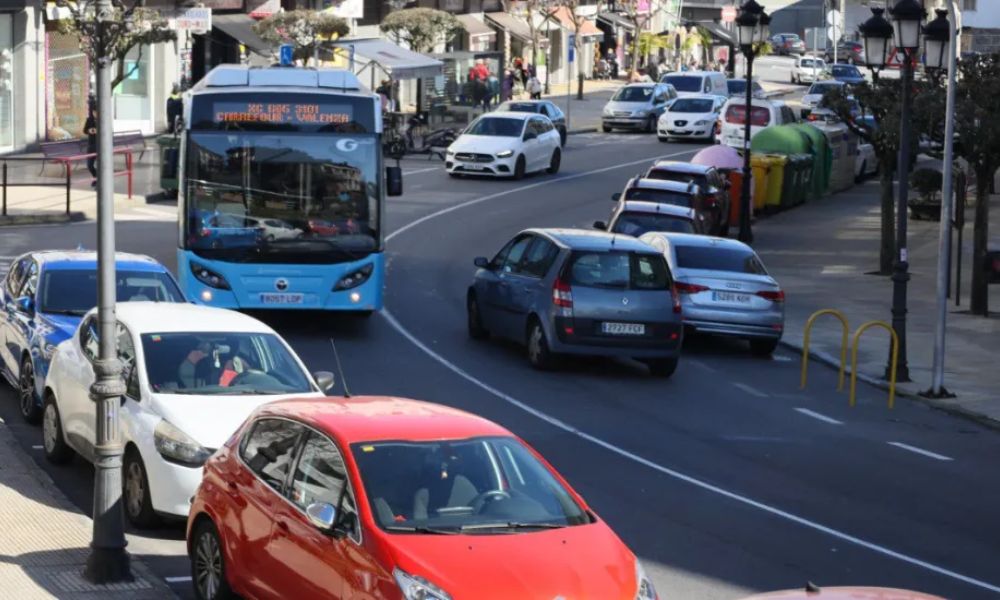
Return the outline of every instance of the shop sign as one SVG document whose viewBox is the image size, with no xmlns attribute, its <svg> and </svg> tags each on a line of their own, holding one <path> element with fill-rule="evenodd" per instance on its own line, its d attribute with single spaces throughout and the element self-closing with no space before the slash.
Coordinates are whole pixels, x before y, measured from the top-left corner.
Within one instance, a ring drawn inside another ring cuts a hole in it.
<svg viewBox="0 0 1000 600">
<path fill-rule="evenodd" d="M 174 28 L 179 31 L 190 31 L 194 33 L 204 33 L 208 31 L 212 28 L 212 8 L 192 7 L 179 9 L 173 20 Z"/>
</svg>

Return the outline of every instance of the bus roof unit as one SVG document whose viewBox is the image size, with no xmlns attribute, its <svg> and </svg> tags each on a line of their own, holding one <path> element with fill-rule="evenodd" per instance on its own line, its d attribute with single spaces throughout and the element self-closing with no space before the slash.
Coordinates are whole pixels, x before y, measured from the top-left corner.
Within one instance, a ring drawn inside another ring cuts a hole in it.
<svg viewBox="0 0 1000 600">
<path fill-rule="evenodd" d="M 354 73 L 343 69 L 323 68 L 319 69 L 287 67 L 254 67 L 227 64 L 217 66 L 205 75 L 203 79 L 193 86 L 192 92 L 206 91 L 213 88 L 242 87 L 262 87 L 279 88 L 283 87 L 306 88 L 324 88 L 345 91 L 362 91 L 363 89 L 360 82 Z"/>
</svg>

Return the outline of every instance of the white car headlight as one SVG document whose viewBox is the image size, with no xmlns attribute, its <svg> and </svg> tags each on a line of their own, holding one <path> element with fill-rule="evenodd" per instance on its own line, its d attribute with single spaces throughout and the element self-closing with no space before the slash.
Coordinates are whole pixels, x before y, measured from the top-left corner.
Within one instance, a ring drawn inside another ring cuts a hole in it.
<svg viewBox="0 0 1000 600">
<path fill-rule="evenodd" d="M 703 126 L 708 124 L 712 122 L 708 120 L 700 120 L 694 123 L 695 126 Z"/>
<path fill-rule="evenodd" d="M 156 426 L 154 434 L 154 441 L 157 451 L 167 460 L 184 464 L 188 466 L 197 467 L 202 466 L 212 453 L 185 433 L 165 420 L 161 420 Z"/>
<path fill-rule="evenodd" d="M 443 590 L 422 577 L 409 574 L 396 567 L 392 573 L 403 594 L 403 597 L 407 600 L 451 600 L 451 596 Z"/>
<path fill-rule="evenodd" d="M 658 596 L 651 581 L 646 574 L 639 560 L 637 558 L 635 562 L 637 590 L 635 600 L 658 600 Z"/>
<path fill-rule="evenodd" d="M 610 116 L 613 115 L 613 110 L 609 107 L 605 106 L 603 110 L 603 114 L 606 116 Z"/>
<path fill-rule="evenodd" d="M 496 154 L 497 158 L 507 158 L 513 156 L 513 150 L 504 150 L 506 151 L 501 151 Z"/>
</svg>

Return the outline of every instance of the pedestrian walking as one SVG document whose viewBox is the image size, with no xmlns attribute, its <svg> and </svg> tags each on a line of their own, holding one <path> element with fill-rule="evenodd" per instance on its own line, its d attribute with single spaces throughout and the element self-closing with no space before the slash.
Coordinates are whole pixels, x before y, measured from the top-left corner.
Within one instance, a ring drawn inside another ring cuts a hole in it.
<svg viewBox="0 0 1000 600">
<path fill-rule="evenodd" d="M 91 155 L 87 159 L 87 168 L 93 178 L 91 183 L 91 187 L 96 187 L 97 181 L 97 159 L 96 155 L 97 149 L 97 125 L 96 102 L 92 97 L 88 103 L 89 107 L 88 111 L 89 113 L 84 125 L 84 132 L 87 137 L 87 153 Z"/>
<path fill-rule="evenodd" d="M 168 127 L 168 133 L 177 133 L 183 113 L 183 101 L 180 92 L 180 87 L 177 83 L 172 86 L 171 93 L 166 102 L 166 112 Z"/>
<path fill-rule="evenodd" d="M 484 112 L 490 111 L 491 105 L 491 94 L 488 83 L 488 79 L 476 79 L 476 85 L 479 102 L 478 103 L 482 105 Z"/>
<path fill-rule="evenodd" d="M 509 69 L 505 70 L 503 81 L 501 84 L 501 101 L 508 101 L 512 99 L 512 96 L 515 82 L 513 72 Z"/>
<path fill-rule="evenodd" d="M 543 88 L 542 84 L 536 75 L 532 75 L 528 81 L 527 88 L 531 99 L 541 99 L 541 96 Z"/>
</svg>

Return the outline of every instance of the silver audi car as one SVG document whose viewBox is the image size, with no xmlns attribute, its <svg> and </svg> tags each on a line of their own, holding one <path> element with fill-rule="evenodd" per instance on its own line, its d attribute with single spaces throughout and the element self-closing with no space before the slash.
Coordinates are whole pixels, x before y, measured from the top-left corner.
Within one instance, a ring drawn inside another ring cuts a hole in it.
<svg viewBox="0 0 1000 600">
<path fill-rule="evenodd" d="M 650 232 L 638 238 L 662 253 L 667 260 L 674 278 L 674 287 L 680 299 L 685 328 L 704 333 L 744 338 L 749 341 L 752 352 L 759 355 L 769 355 L 774 351 L 782 335 L 784 326 L 784 293 L 777 282 L 767 272 L 761 260 L 750 246 L 736 240 L 680 233 Z"/>
<path fill-rule="evenodd" d="M 525 344 L 530 362 L 537 368 L 549 368 L 558 354 L 565 354 L 631 357 L 645 363 L 654 375 L 668 377 L 676 370 L 683 336 L 679 299 L 673 288 L 669 270 L 664 256 L 632 236 L 579 229 L 529 229 L 518 234 L 491 259 L 480 257 L 474 260 L 477 270 L 467 294 L 468 332 L 473 339 L 484 339 L 492 335 Z"/>
</svg>

